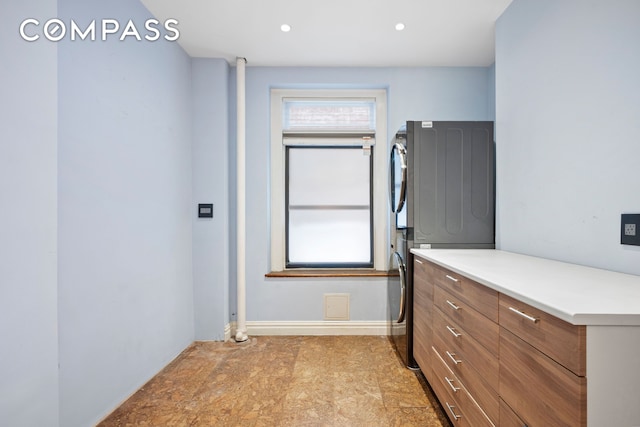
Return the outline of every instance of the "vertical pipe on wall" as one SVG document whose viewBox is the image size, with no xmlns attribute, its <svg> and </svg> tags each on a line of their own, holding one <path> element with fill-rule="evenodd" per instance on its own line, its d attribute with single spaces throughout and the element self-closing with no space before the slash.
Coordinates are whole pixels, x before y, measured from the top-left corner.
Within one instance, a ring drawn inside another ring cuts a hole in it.
<svg viewBox="0 0 640 427">
<path fill-rule="evenodd" d="M 248 338 L 246 331 L 246 236 L 246 186 L 245 181 L 246 177 L 245 152 L 245 72 L 246 58 L 236 57 L 237 87 L 237 322 L 235 340 L 238 342 L 245 342 Z"/>
</svg>

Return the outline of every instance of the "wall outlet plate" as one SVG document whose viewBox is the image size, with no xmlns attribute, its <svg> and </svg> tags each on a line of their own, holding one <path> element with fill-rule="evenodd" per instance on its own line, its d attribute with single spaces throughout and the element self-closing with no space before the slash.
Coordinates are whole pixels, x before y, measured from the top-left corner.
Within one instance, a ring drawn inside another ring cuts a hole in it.
<svg viewBox="0 0 640 427">
<path fill-rule="evenodd" d="M 640 246 L 640 214 L 621 214 L 621 244 L 632 245 L 636 245 Z"/>
</svg>

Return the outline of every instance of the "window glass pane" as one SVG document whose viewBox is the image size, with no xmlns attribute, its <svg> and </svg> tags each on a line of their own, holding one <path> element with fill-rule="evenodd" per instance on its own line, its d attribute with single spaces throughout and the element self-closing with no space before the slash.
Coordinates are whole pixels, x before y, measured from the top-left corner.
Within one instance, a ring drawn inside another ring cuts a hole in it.
<svg viewBox="0 0 640 427">
<path fill-rule="evenodd" d="M 289 213 L 289 262 L 294 264 L 298 263 L 361 263 L 365 264 L 371 262 L 371 243 L 370 214 L 368 210 L 294 210 Z"/>
<path fill-rule="evenodd" d="M 362 147 L 287 147 L 288 184 L 288 227 L 287 231 L 288 265 L 303 264 L 347 264 L 364 266 L 372 264 L 371 243 L 372 235 L 371 212 L 371 156 L 364 154 Z"/>
<path fill-rule="evenodd" d="M 308 205 L 369 205 L 370 173 L 370 156 L 364 155 L 362 148 L 314 148 L 290 147 L 288 151 L 289 183 L 289 206 Z"/>
<path fill-rule="evenodd" d="M 324 101 L 318 100 L 286 100 L 283 107 L 283 130 L 375 130 L 375 102 L 371 101 L 339 100 Z"/>
</svg>

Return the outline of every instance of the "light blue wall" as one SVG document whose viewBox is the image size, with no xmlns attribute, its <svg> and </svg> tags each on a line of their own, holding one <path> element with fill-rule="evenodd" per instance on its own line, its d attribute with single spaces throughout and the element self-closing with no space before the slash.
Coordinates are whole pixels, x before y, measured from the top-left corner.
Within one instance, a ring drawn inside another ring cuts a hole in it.
<svg viewBox="0 0 640 427">
<path fill-rule="evenodd" d="M 93 425 L 156 373 L 193 341 L 192 221 L 193 217 L 191 153 L 192 100 L 191 95 L 191 60 L 176 43 L 128 40 L 121 42 L 115 37 L 107 41 L 62 41 L 58 46 L 59 108 L 58 266 L 60 381 L 60 424 L 66 427 Z M 73 19 L 80 23 L 109 18 L 125 23 L 131 19 L 143 28 L 145 20 L 151 16 L 140 3 L 126 0 L 92 1 L 60 0 L 58 14 L 66 23 Z"/>
<path fill-rule="evenodd" d="M 496 90 L 495 71 L 496 67 L 494 62 L 489 69 L 488 74 L 488 85 L 487 89 L 488 93 L 487 95 L 488 109 L 488 113 L 491 120 L 495 121 L 496 107 Z M 494 130 L 495 133 L 495 127 Z"/>
<path fill-rule="evenodd" d="M 224 340 L 224 327 L 229 323 L 229 178 L 229 64 L 223 59 L 192 59 L 193 135 L 192 170 L 193 176 L 193 278 L 195 318 L 195 338 L 199 340 Z M 214 203 L 214 219 L 200 219 L 195 215 L 197 203 Z"/>
<path fill-rule="evenodd" d="M 620 245 L 620 213 L 640 213 L 640 192 L 638 188 L 638 161 L 640 155 L 640 3 L 636 0 L 596 1 L 566 0 L 515 0 L 498 21 L 496 31 L 496 70 L 497 148 L 498 246 L 503 249 L 630 273 L 640 274 L 640 248 Z"/>
<path fill-rule="evenodd" d="M 291 279 L 267 279 L 263 276 L 269 271 L 269 182 L 270 88 L 386 88 L 388 95 L 388 133 L 380 148 L 388 153 L 386 146 L 397 129 L 407 120 L 491 120 L 493 116 L 489 106 L 489 86 L 491 78 L 490 68 L 298 68 L 252 67 L 249 57 L 246 78 L 247 110 L 247 225 L 247 321 L 315 321 L 323 319 L 323 293 L 350 292 L 351 320 L 386 320 L 386 279 L 314 279 L 301 280 Z M 231 222 L 235 225 L 235 174 L 231 176 Z M 235 312 L 235 271 L 231 271 L 232 286 L 231 297 L 231 310 Z M 235 266 L 235 235 L 231 240 L 231 267 Z M 235 166 L 235 149 L 231 149 L 230 164 Z M 235 93 L 235 72 L 233 72 L 231 93 Z M 231 141 L 235 141 L 235 129 L 231 130 Z M 235 119 L 235 106 L 231 117 Z"/>
<path fill-rule="evenodd" d="M 19 37 L 18 28 L 23 19 L 56 16 L 56 0 L 36 0 L 27 2 L 0 1 L 0 155 L 0 426 L 58 426 L 58 396 L 57 273 L 57 202 L 56 197 L 57 175 L 57 70 L 56 45 L 51 43 L 27 43 Z"/>
<path fill-rule="evenodd" d="M 194 339 L 221 339 L 225 325 L 235 315 L 235 74 L 223 60 L 190 59 L 176 44 L 159 42 L 75 41 L 25 43 L 17 38 L 16 25 L 25 17 L 73 19 L 83 23 L 104 18 L 142 22 L 151 15 L 137 2 L 113 1 L 40 0 L 27 6 L 2 5 L 2 54 L 10 59 L 1 69 L 3 111 L 0 180 L 4 210 L 0 210 L 2 245 L 0 316 L 3 340 L 0 392 L 0 419 L 13 425 L 82 426 L 94 424 L 171 360 Z M 386 316 L 386 280 L 266 280 L 263 274 L 268 273 L 269 90 L 273 87 L 385 88 L 388 92 L 388 140 L 405 119 L 491 120 L 490 91 L 491 71 L 486 68 L 247 68 L 248 320 L 322 320 L 322 294 L 332 292 L 350 292 L 352 320 L 384 320 Z M 198 202 L 215 203 L 214 220 L 197 220 L 194 211 Z"/>
</svg>

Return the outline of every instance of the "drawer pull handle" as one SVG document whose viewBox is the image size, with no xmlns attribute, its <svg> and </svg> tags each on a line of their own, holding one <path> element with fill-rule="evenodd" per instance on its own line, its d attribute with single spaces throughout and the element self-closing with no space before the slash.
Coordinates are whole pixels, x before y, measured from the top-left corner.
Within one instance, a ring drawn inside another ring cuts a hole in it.
<svg viewBox="0 0 640 427">
<path fill-rule="evenodd" d="M 423 263 L 420 259 L 416 258 L 415 257 L 415 261 L 419 264 L 423 264 Z"/>
<path fill-rule="evenodd" d="M 448 351 L 446 351 L 447 356 L 453 361 L 453 363 L 457 365 L 457 364 L 462 363 L 462 361 L 455 358 L 455 353 L 453 354 Z"/>
<path fill-rule="evenodd" d="M 511 307 L 509 307 L 509 310 L 533 322 L 533 323 L 537 323 L 539 320 L 539 319 L 529 315 L 515 308 Z"/>
<path fill-rule="evenodd" d="M 446 405 L 448 408 L 455 421 L 462 417 L 463 416 L 459 415 L 454 412 L 455 407 L 454 405 L 450 405 L 447 401 L 446 404 Z"/>
<path fill-rule="evenodd" d="M 446 300 L 446 303 L 450 306 L 455 310 L 459 310 L 460 308 L 459 306 L 452 302 L 448 300 Z"/>
<path fill-rule="evenodd" d="M 453 327 L 447 326 L 446 325 L 447 330 L 455 337 L 457 338 L 461 336 L 463 334 L 458 333 Z"/>
<path fill-rule="evenodd" d="M 453 380 L 452 380 L 445 376 L 445 379 L 448 384 L 454 393 L 461 389 L 459 387 L 455 387 L 454 383 L 453 385 Z"/>
<path fill-rule="evenodd" d="M 458 282 L 460 281 L 456 278 L 449 275 L 446 275 L 445 277 L 450 280 L 457 283 Z"/>
</svg>

